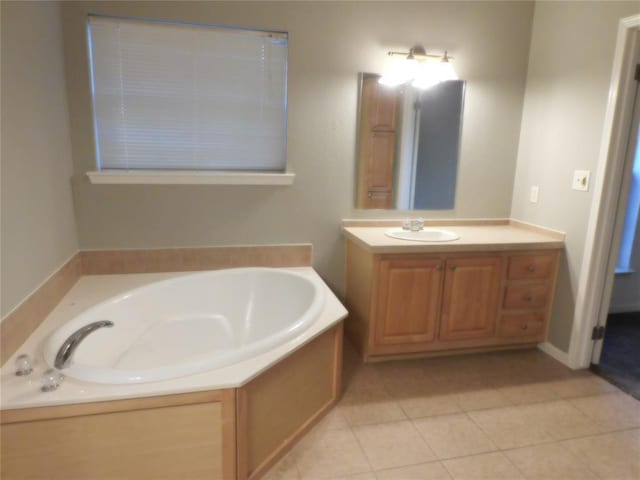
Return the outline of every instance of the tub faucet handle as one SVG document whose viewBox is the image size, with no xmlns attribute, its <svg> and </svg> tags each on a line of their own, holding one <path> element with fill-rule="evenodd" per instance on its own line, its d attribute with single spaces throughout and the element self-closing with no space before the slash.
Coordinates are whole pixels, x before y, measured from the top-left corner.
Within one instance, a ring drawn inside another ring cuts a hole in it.
<svg viewBox="0 0 640 480">
<path fill-rule="evenodd" d="M 55 369 L 47 369 L 43 374 L 41 378 L 41 384 L 42 382 L 41 391 L 44 392 L 48 392 L 55 391 L 60 385 L 64 378 L 64 375 L 59 372 Z"/>
<path fill-rule="evenodd" d="M 28 354 L 20 354 L 15 360 L 15 374 L 18 376 L 24 376 L 28 375 L 33 372 L 33 362 Z"/>
</svg>

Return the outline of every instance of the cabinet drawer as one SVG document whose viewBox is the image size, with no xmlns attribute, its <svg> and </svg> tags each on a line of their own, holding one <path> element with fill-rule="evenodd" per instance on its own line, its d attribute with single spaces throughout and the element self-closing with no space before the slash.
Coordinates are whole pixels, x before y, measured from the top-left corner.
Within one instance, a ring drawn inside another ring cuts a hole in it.
<svg viewBox="0 0 640 480">
<path fill-rule="evenodd" d="M 533 285 L 512 285 L 507 287 L 505 293 L 503 303 L 503 307 L 509 309 L 543 308 L 547 303 L 548 295 L 548 284 L 535 284 Z"/>
<path fill-rule="evenodd" d="M 509 260 L 507 276 L 509 280 L 528 279 L 545 279 L 551 277 L 554 269 L 555 261 L 555 255 L 542 255 L 524 255 L 510 256 Z"/>
<path fill-rule="evenodd" d="M 544 314 L 537 312 L 520 314 L 510 314 L 502 315 L 500 322 L 499 333 L 500 337 L 542 337 L 544 334 L 545 321 L 544 323 Z"/>
</svg>

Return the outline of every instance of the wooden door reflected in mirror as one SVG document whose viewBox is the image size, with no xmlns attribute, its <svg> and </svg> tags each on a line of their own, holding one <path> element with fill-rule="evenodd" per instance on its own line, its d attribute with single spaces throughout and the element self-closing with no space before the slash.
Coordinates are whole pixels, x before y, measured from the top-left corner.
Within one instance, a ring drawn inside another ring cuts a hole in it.
<svg viewBox="0 0 640 480">
<path fill-rule="evenodd" d="M 419 90 L 408 85 L 391 88 L 378 83 L 379 75 L 364 73 L 360 75 L 360 89 L 357 164 L 356 208 L 369 209 L 452 209 L 454 205 L 464 88 L 464 81 L 444 82 L 426 90 Z"/>
</svg>

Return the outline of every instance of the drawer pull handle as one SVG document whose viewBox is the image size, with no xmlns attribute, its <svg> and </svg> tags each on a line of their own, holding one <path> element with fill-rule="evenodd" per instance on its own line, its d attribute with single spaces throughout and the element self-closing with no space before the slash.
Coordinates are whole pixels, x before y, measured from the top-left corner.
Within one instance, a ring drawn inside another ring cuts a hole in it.
<svg viewBox="0 0 640 480">
<path fill-rule="evenodd" d="M 531 295 L 527 295 L 529 296 L 525 296 L 524 299 L 527 302 L 532 302 L 533 298 Z"/>
<path fill-rule="evenodd" d="M 529 265 L 528 267 L 528 271 L 532 273 L 533 273 L 537 270 L 536 269 L 535 265 Z"/>
<path fill-rule="evenodd" d="M 521 326 L 521 330 L 525 331 L 526 330 L 528 329 L 528 325 L 526 324 L 522 324 Z"/>
<path fill-rule="evenodd" d="M 457 267 L 455 265 L 451 265 L 453 266 L 450 266 L 450 270 L 455 271 Z"/>
<path fill-rule="evenodd" d="M 436 268 L 437 271 L 441 271 L 443 270 L 443 266 L 442 265 L 438 265 Z"/>
</svg>

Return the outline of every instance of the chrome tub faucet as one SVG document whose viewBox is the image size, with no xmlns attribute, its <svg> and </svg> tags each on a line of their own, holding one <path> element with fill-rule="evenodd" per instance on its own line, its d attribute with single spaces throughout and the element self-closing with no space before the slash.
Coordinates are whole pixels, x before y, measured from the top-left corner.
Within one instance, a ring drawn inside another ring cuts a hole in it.
<svg viewBox="0 0 640 480">
<path fill-rule="evenodd" d="M 114 323 L 108 320 L 101 320 L 86 325 L 80 328 L 66 339 L 58 351 L 54 364 L 57 369 L 62 369 L 66 368 L 70 365 L 74 352 L 84 338 L 91 333 L 100 328 L 105 327 L 113 327 Z"/>
</svg>

